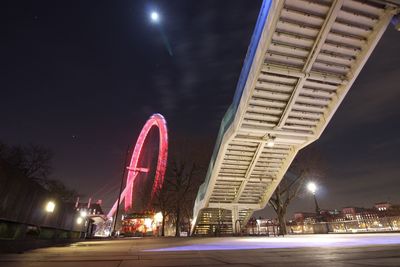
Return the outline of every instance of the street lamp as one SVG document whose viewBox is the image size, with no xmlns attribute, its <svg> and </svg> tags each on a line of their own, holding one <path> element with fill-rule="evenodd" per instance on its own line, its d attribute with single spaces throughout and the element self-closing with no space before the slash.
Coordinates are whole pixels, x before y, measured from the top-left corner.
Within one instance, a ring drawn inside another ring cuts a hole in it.
<svg viewBox="0 0 400 267">
<path fill-rule="evenodd" d="M 47 213 L 53 213 L 55 208 L 55 203 L 52 201 L 48 201 L 46 205 L 45 210 Z"/>
<path fill-rule="evenodd" d="M 317 188 L 316 184 L 314 182 L 310 182 L 307 186 L 308 190 L 314 195 L 315 195 Z"/>
<path fill-rule="evenodd" d="M 87 212 L 85 210 L 81 210 L 83 211 L 80 211 L 80 215 L 83 219 L 84 218 L 87 216 Z"/>
<path fill-rule="evenodd" d="M 320 210 L 317 200 L 316 195 L 317 187 L 315 183 L 314 182 L 310 182 L 309 184 L 308 182 L 307 189 L 313 194 L 315 205 L 315 209 L 317 217 L 317 219 L 319 218 L 320 214 Z"/>
<path fill-rule="evenodd" d="M 76 221 L 77 225 L 80 225 L 81 238 L 83 233 L 83 238 L 86 239 L 88 229 L 87 228 L 88 223 L 87 214 L 84 215 L 86 216 L 81 216 L 77 217 Z"/>
</svg>

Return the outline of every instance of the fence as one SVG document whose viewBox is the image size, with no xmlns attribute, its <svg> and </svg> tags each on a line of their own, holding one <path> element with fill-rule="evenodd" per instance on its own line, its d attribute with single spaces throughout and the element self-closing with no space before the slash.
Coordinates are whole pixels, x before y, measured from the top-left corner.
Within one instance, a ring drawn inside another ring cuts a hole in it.
<svg viewBox="0 0 400 267">
<path fill-rule="evenodd" d="M 383 232 L 400 231 L 400 216 L 393 216 L 389 217 L 383 217 L 371 219 L 350 220 L 334 222 L 311 223 L 307 224 L 291 225 L 288 226 L 289 232 L 295 234 L 301 234 L 324 233 L 347 233 L 370 232 Z"/>
<path fill-rule="evenodd" d="M 393 216 L 389 217 L 385 217 L 354 220 L 347 220 L 335 222 L 330 222 L 287 224 L 287 230 L 288 234 L 316 234 L 339 233 L 351 233 L 370 232 L 368 233 L 377 232 L 395 232 L 400 231 L 400 216 Z M 245 230 L 245 234 L 251 235 L 277 236 L 279 232 L 279 225 L 275 222 L 271 220 L 254 220 L 253 224 L 249 223 Z"/>
</svg>

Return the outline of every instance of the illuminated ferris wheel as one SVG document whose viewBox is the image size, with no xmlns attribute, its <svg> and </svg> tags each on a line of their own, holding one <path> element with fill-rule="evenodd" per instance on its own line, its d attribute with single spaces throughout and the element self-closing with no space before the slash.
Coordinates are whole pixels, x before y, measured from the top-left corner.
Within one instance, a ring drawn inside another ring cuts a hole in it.
<svg viewBox="0 0 400 267">
<path fill-rule="evenodd" d="M 111 218 L 117 210 L 119 205 L 124 201 L 124 208 L 126 212 L 132 208 L 134 192 L 139 192 L 141 188 L 137 189 L 144 184 L 139 182 L 140 178 L 146 178 L 146 183 L 150 189 L 149 197 L 144 202 L 148 207 L 156 192 L 162 188 L 166 169 L 168 150 L 168 136 L 165 118 L 160 114 L 153 114 L 147 121 L 141 131 L 136 143 L 128 166 L 126 167 L 127 171 L 125 187 L 106 217 Z M 157 149 L 158 152 L 158 156 L 154 159 L 156 167 L 152 168 L 150 163 L 145 161 L 146 150 L 152 150 L 148 153 L 151 157 Z M 151 145 L 149 141 L 150 137 L 156 134 L 158 134 L 158 145 L 156 149 L 151 149 Z M 144 174 L 145 177 L 139 177 Z"/>
</svg>

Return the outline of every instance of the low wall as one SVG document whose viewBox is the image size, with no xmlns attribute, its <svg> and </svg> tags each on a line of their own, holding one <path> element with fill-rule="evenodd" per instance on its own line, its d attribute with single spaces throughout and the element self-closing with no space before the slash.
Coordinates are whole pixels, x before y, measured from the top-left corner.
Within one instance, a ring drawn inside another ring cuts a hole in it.
<svg viewBox="0 0 400 267">
<path fill-rule="evenodd" d="M 48 227 L 43 227 L 8 221 L 0 220 L 0 252 L 5 253 L 18 253 L 30 249 L 61 244 L 69 243 L 77 241 L 83 236 L 82 232 Z"/>
<path fill-rule="evenodd" d="M 4 162 L 0 160 L 0 250 L 9 247 L 19 244 L 22 247 L 26 247 L 22 244 L 54 243 L 56 241 L 63 241 L 79 239 L 82 226 L 76 224 L 77 215 L 73 203 L 66 203 L 44 188 L 39 184 L 33 180 L 23 175 L 16 169 Z M 45 207 L 49 200 L 55 202 L 55 208 L 53 212 L 46 212 Z"/>
</svg>

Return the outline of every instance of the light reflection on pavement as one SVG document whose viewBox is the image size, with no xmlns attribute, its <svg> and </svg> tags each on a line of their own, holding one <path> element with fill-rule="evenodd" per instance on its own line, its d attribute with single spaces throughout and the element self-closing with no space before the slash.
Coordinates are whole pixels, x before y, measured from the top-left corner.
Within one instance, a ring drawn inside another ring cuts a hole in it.
<svg viewBox="0 0 400 267">
<path fill-rule="evenodd" d="M 297 236 L 275 237 L 253 237 L 231 238 L 211 239 L 210 242 L 197 244 L 194 242 L 188 245 L 143 250 L 146 251 L 194 251 L 223 250 L 242 250 L 263 249 L 286 248 L 322 247 L 350 247 L 376 245 L 396 245 L 400 244 L 400 234 L 336 234 Z"/>
</svg>

